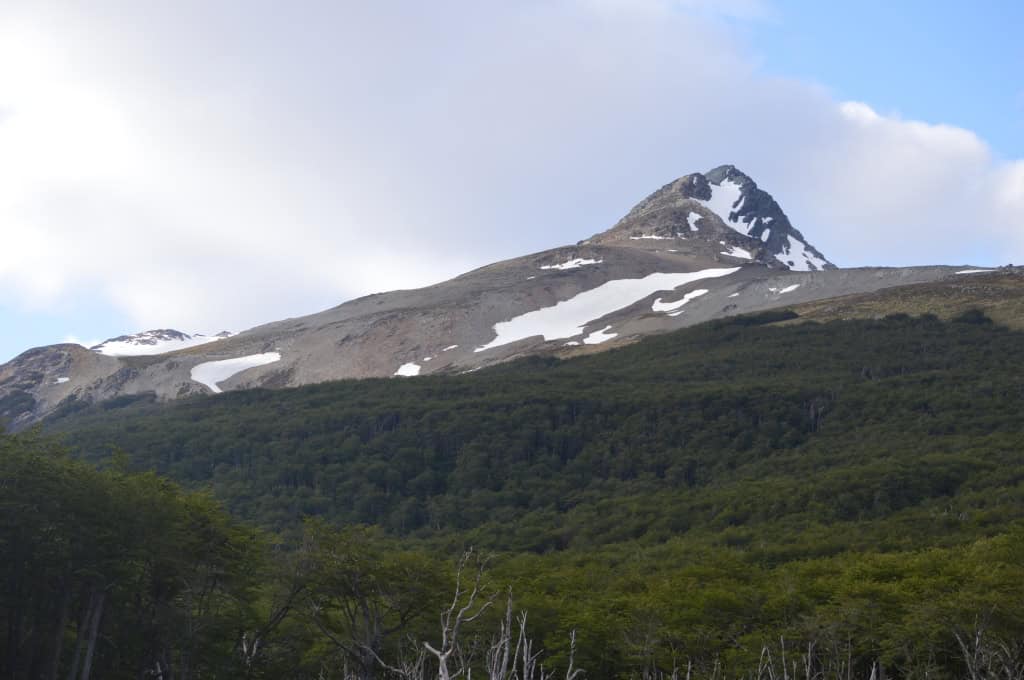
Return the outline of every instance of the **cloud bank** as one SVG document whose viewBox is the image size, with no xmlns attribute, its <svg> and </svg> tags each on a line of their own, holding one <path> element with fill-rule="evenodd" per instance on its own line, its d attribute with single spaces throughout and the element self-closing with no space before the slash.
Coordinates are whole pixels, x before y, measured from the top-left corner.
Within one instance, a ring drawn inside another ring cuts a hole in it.
<svg viewBox="0 0 1024 680">
<path fill-rule="evenodd" d="M 644 195 L 681 174 L 729 162 L 739 166 L 776 197 L 808 239 L 839 265 L 942 263 L 995 264 L 1024 259 L 1024 161 L 1000 158 L 972 131 L 883 115 L 862 103 L 837 101 L 818 85 L 770 77 L 760 68 L 732 23 L 765 16 L 771 8 L 754 0 L 729 3 L 725 17 L 708 2 L 588 0 L 403 3 L 176 3 L 169 6 L 101 0 L 94 3 L 24 3 L 0 11 L 0 302 L 43 308 L 86 291 L 145 327 L 216 331 L 311 312 L 367 292 L 430 284 L 484 263 L 583 239 L 610 226 Z"/>
</svg>

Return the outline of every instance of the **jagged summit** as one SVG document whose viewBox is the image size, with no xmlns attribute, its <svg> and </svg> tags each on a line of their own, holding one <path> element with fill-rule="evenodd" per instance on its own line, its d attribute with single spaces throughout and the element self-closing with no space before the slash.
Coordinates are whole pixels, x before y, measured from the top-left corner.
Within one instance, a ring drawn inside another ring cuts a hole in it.
<svg viewBox="0 0 1024 680">
<path fill-rule="evenodd" d="M 611 229 L 592 238 L 589 242 L 622 245 L 631 240 L 636 245 L 669 239 L 688 242 L 683 246 L 692 251 L 759 263 L 772 267 L 780 266 L 797 271 L 816 271 L 835 268 L 792 224 L 772 196 L 758 187 L 750 177 L 731 165 L 723 165 L 704 173 L 692 173 L 670 182 L 641 201 Z"/>
</svg>

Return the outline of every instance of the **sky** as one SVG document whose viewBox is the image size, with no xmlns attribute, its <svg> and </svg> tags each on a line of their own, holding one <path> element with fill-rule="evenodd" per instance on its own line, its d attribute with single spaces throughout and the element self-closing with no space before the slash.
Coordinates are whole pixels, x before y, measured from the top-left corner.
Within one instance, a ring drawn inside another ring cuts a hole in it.
<svg viewBox="0 0 1024 680">
<path fill-rule="evenodd" d="M 0 363 L 33 346 L 68 341 L 86 343 L 155 327 L 207 333 L 311 313 L 370 292 L 429 285 L 490 262 L 575 242 L 608 228 L 644 196 L 677 176 L 734 163 L 776 197 L 798 230 L 839 266 L 1024 262 L 1024 47 L 1013 31 L 1024 23 L 1024 4 L 1018 2 L 727 0 L 391 0 L 386 2 L 234 0 L 139 3 L 129 0 L 0 0 Z"/>
</svg>

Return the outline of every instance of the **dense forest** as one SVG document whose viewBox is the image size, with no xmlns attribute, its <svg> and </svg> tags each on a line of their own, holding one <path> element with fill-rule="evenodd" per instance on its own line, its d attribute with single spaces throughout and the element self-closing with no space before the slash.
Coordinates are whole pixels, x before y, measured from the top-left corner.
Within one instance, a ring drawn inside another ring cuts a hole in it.
<svg viewBox="0 0 1024 680">
<path fill-rule="evenodd" d="M 590 677 L 913 678 L 1024 677 L 1024 337 L 970 311 L 948 323 L 929 316 L 807 323 L 780 312 L 716 322 L 570 361 L 535 357 L 467 375 L 341 382 L 280 391 L 251 390 L 157 405 L 142 396 L 94 406 L 70 403 L 46 424 L 47 433 L 3 437 L 0 467 L 2 677 L 134 678 L 285 677 L 303 678 L 434 677 L 465 672 L 526 680 L 545 672 Z"/>
</svg>

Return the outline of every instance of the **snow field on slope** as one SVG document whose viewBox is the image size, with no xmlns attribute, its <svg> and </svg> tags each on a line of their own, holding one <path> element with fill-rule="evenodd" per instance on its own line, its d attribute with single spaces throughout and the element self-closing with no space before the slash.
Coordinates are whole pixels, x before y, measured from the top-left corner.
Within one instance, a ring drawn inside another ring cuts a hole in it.
<svg viewBox="0 0 1024 680">
<path fill-rule="evenodd" d="M 281 360 L 280 352 L 269 352 L 223 360 L 207 362 L 199 364 L 191 369 L 190 376 L 193 381 L 203 384 L 216 394 L 222 392 L 218 384 L 247 369 L 272 363 Z"/>
<path fill-rule="evenodd" d="M 413 362 L 409 362 L 404 364 L 398 368 L 394 374 L 395 376 L 410 377 L 418 376 L 421 370 L 421 366 Z"/>
<path fill-rule="evenodd" d="M 692 232 L 696 232 L 700 230 L 695 223 L 703 217 L 699 213 L 691 211 L 687 216 L 687 220 L 689 227 Z"/>
<path fill-rule="evenodd" d="M 197 346 L 220 340 L 217 336 L 196 335 L 184 340 L 159 340 L 152 344 L 142 344 L 131 342 L 106 342 L 92 350 L 105 355 L 115 357 L 132 356 L 144 356 L 161 354 L 190 347 Z"/>
<path fill-rule="evenodd" d="M 659 291 L 672 290 L 682 285 L 704 279 L 726 276 L 739 271 L 739 267 L 703 270 L 695 272 L 677 273 L 655 273 L 639 279 L 623 279 L 613 280 L 549 307 L 542 308 L 494 325 L 495 339 L 473 351 L 479 352 L 527 338 L 541 336 L 545 341 L 570 338 L 582 333 L 587 323 L 623 308 Z"/>
<path fill-rule="evenodd" d="M 539 266 L 539 268 L 543 270 L 566 270 L 578 268 L 587 265 L 599 264 L 603 262 L 603 260 L 576 258 L 559 264 Z"/>
<path fill-rule="evenodd" d="M 654 300 L 652 306 L 652 310 L 656 312 L 672 312 L 682 307 L 692 300 L 707 294 L 710 291 L 706 289 L 698 289 L 685 294 L 682 299 L 674 302 L 663 303 L 660 297 Z"/>
<path fill-rule="evenodd" d="M 746 259 L 750 260 L 754 258 L 750 252 L 737 246 L 730 246 L 728 251 L 721 251 L 721 254 L 741 259 Z"/>
<path fill-rule="evenodd" d="M 817 257 L 808 250 L 806 244 L 790 235 L 787 235 L 788 243 L 788 250 L 787 254 L 780 254 L 776 255 L 776 259 L 783 263 L 788 265 L 793 271 L 806 271 L 823 270 L 825 266 L 825 260 Z"/>
<path fill-rule="evenodd" d="M 719 185 L 709 184 L 712 194 L 711 200 L 697 200 L 702 204 L 721 218 L 724 223 L 743 235 L 747 235 L 744 230 L 737 228 L 739 221 L 729 219 L 730 213 L 739 210 L 742 205 L 734 205 L 741 197 L 741 185 L 727 179 Z"/>
<path fill-rule="evenodd" d="M 583 343 L 589 345 L 599 344 L 617 337 L 618 333 L 608 333 L 613 326 L 609 325 L 604 328 L 593 332 L 583 339 Z"/>
<path fill-rule="evenodd" d="M 954 273 L 958 275 L 980 273 L 986 273 L 996 271 L 992 269 L 968 269 L 964 270 L 961 270 Z"/>
</svg>

